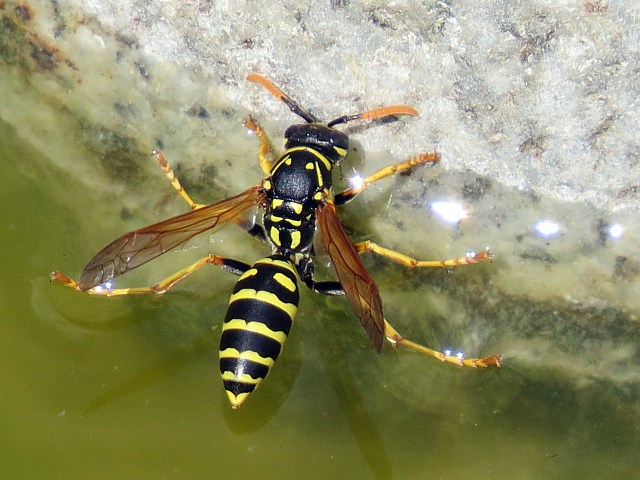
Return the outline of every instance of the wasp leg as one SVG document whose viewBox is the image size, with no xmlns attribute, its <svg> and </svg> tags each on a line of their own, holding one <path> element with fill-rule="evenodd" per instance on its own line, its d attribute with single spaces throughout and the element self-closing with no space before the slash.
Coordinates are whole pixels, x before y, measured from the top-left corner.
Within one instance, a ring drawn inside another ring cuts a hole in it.
<svg viewBox="0 0 640 480">
<path fill-rule="evenodd" d="M 173 170 L 166 160 L 163 154 L 160 150 L 154 150 L 152 153 L 159 163 L 165 175 L 169 180 L 176 191 L 187 203 L 192 210 L 196 210 L 206 205 L 200 204 L 194 202 L 184 189 L 175 174 Z"/>
<path fill-rule="evenodd" d="M 263 128 L 250 116 L 244 121 L 244 125 L 249 129 L 255 133 L 259 140 L 258 159 L 260 165 L 263 171 L 266 175 L 270 175 L 273 165 L 273 150 L 270 142 Z"/>
<path fill-rule="evenodd" d="M 217 266 L 233 274 L 240 275 L 250 268 L 250 266 L 242 262 L 212 254 L 210 254 L 193 264 L 175 273 L 161 281 L 153 285 L 146 287 L 140 287 L 113 289 L 103 285 L 97 286 L 85 291 L 91 295 L 112 296 L 121 296 L 143 294 L 153 294 L 157 296 L 161 296 L 185 278 L 199 269 L 203 266 L 209 264 Z M 53 272 L 51 275 L 51 281 L 57 281 L 62 283 L 66 286 L 76 290 L 80 290 L 78 283 L 74 280 L 60 272 Z"/>
<path fill-rule="evenodd" d="M 406 339 L 401 336 L 389 322 L 385 320 L 385 335 L 387 339 L 394 347 L 400 345 L 431 356 L 441 361 L 446 362 L 454 363 L 461 366 L 476 367 L 501 366 L 501 358 L 499 355 L 482 358 L 465 358 L 462 353 L 452 355 L 450 351 L 442 352 L 427 347 Z"/>
<path fill-rule="evenodd" d="M 438 351 L 404 338 L 398 332 L 386 319 L 384 321 L 386 338 L 394 348 L 399 345 L 433 357 L 441 361 L 453 363 L 463 366 L 476 367 L 501 366 L 501 356 L 493 356 L 482 358 L 465 358 L 463 354 L 457 353 L 453 355 L 449 351 L 445 352 Z M 341 286 L 338 282 L 314 282 L 312 286 L 307 285 L 316 292 L 328 295 L 344 295 L 345 293 Z"/>
<path fill-rule="evenodd" d="M 365 178 L 356 186 L 347 189 L 342 192 L 335 195 L 334 202 L 337 205 L 343 205 L 350 201 L 372 183 L 395 174 L 404 172 L 424 163 L 431 162 L 437 162 L 439 159 L 439 154 L 435 152 L 419 154 L 402 163 L 385 166 Z"/>
<path fill-rule="evenodd" d="M 312 279 L 309 281 L 305 281 L 305 285 L 313 291 L 320 294 L 334 296 L 343 295 L 345 294 L 344 290 L 339 282 L 331 281 L 323 281 L 319 282 Z"/>
<path fill-rule="evenodd" d="M 262 226 L 258 224 L 254 223 L 250 228 L 249 223 L 245 224 L 244 223 L 240 225 L 253 237 L 267 244 L 268 240 L 266 234 Z"/>
<path fill-rule="evenodd" d="M 373 242 L 368 240 L 352 244 L 359 253 L 373 252 L 380 255 L 387 257 L 409 268 L 422 267 L 448 268 L 463 265 L 474 264 L 494 257 L 489 249 L 479 252 L 469 252 L 463 257 L 441 260 L 417 260 L 401 253 L 380 246 Z"/>
<path fill-rule="evenodd" d="M 387 257 L 401 264 L 410 268 L 421 267 L 432 267 L 445 268 L 474 263 L 491 258 L 491 252 L 488 250 L 478 253 L 469 254 L 464 257 L 445 260 L 427 261 L 414 259 L 398 252 L 384 248 L 370 241 L 366 241 L 353 244 L 358 253 L 373 252 Z M 441 352 L 403 338 L 393 327 L 388 321 L 384 320 L 385 326 L 385 335 L 388 341 L 393 345 L 401 345 L 431 356 L 440 360 L 453 363 L 464 366 L 477 367 L 486 367 L 491 365 L 500 366 L 501 357 L 497 356 L 493 356 L 479 359 L 477 358 L 464 358 L 464 355 L 458 354 L 451 355 L 451 352 Z"/>
<path fill-rule="evenodd" d="M 314 265 L 312 260 L 308 257 L 303 257 L 298 260 L 296 267 L 300 278 L 310 290 L 321 294 L 334 296 L 341 295 L 345 295 L 344 290 L 339 282 L 333 281 L 323 281 L 319 282 L 314 280 Z"/>
<path fill-rule="evenodd" d="M 404 338 L 398 332 L 387 320 L 384 320 L 385 330 L 385 336 L 393 347 L 400 345 L 433 357 L 441 361 L 454 363 L 463 366 L 476 367 L 501 366 L 501 356 L 493 356 L 482 358 L 465 358 L 463 354 L 457 353 L 453 355 L 449 352 L 444 352 L 438 351 Z M 303 279 L 309 288 L 315 292 L 327 295 L 344 295 L 345 293 L 339 282 L 316 282 L 309 278 Z"/>
</svg>

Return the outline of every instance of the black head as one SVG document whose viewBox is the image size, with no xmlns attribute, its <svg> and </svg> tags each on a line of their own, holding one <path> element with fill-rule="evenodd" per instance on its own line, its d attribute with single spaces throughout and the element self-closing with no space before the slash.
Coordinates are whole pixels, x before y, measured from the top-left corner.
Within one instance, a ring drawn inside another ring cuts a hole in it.
<svg viewBox="0 0 640 480">
<path fill-rule="evenodd" d="M 324 155 L 335 164 L 346 156 L 349 146 L 349 138 L 347 134 L 324 125 L 316 123 L 310 123 L 306 124 L 296 124 L 289 127 L 285 132 L 285 149 L 296 147 L 309 147 L 316 150 Z"/>
<path fill-rule="evenodd" d="M 346 156 L 349 146 L 348 135 L 332 128 L 336 125 L 356 120 L 374 119 L 388 116 L 411 115 L 417 115 L 417 111 L 413 108 L 405 105 L 397 105 L 379 108 L 351 115 L 344 115 L 324 124 L 315 116 L 302 108 L 299 104 L 289 97 L 264 76 L 256 73 L 248 74 L 248 80 L 255 82 L 263 86 L 275 97 L 289 107 L 291 111 L 305 120 L 307 124 L 292 125 L 285 131 L 285 148 L 302 147 L 313 148 L 327 157 L 332 163 L 336 164 Z"/>
</svg>

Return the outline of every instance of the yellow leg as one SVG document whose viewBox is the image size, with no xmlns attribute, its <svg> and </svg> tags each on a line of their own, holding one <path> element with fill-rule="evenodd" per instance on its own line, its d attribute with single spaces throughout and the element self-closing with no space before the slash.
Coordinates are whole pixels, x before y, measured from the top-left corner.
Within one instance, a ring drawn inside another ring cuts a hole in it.
<svg viewBox="0 0 640 480">
<path fill-rule="evenodd" d="M 385 166 L 365 178 L 356 186 L 349 188 L 335 196 L 335 204 L 341 205 L 349 201 L 364 190 L 370 184 L 377 181 L 395 174 L 404 172 L 424 163 L 431 162 L 437 162 L 440 156 L 435 152 L 419 154 L 402 163 Z"/>
<path fill-rule="evenodd" d="M 169 180 L 174 188 L 177 192 L 187 203 L 192 210 L 196 210 L 206 205 L 203 204 L 198 204 L 194 202 L 184 189 L 177 178 L 173 170 L 168 163 L 165 158 L 162 152 L 158 150 L 154 150 L 152 153 L 158 161 L 165 175 Z"/>
<path fill-rule="evenodd" d="M 483 260 L 491 258 L 490 250 L 478 253 L 469 254 L 464 257 L 445 260 L 427 261 L 414 259 L 398 252 L 384 248 L 370 241 L 365 241 L 353 244 L 358 253 L 373 252 L 387 257 L 409 268 L 422 267 L 434 267 L 443 268 L 476 263 Z M 388 321 L 384 320 L 385 326 L 385 335 L 387 339 L 393 346 L 400 345 L 428 355 L 444 362 L 449 362 L 464 366 L 475 367 L 500 366 L 501 356 L 494 356 L 483 358 L 465 358 L 462 353 L 453 354 L 449 351 L 441 352 L 403 338 Z"/>
<path fill-rule="evenodd" d="M 178 283 L 191 274 L 205 265 L 209 264 L 218 266 L 234 272 L 239 269 L 229 265 L 230 260 L 211 254 L 193 264 L 177 272 L 152 286 L 116 289 L 109 288 L 102 285 L 94 287 L 85 292 L 93 295 L 110 296 L 121 296 L 143 294 L 153 294 L 157 296 L 161 296 Z M 77 282 L 59 271 L 51 273 L 51 281 L 57 281 L 62 283 L 68 287 L 80 291 Z M 242 265 L 238 261 L 238 265 Z"/>
<path fill-rule="evenodd" d="M 400 345 L 431 356 L 441 361 L 453 363 L 462 366 L 475 367 L 473 368 L 482 367 L 495 366 L 500 367 L 501 363 L 501 358 L 499 355 L 482 358 L 465 358 L 462 353 L 452 355 L 450 351 L 440 352 L 406 339 L 401 336 L 393 327 L 390 323 L 385 320 L 385 335 L 387 339 L 394 347 Z"/>
<path fill-rule="evenodd" d="M 263 171 L 266 175 L 270 175 L 273 166 L 272 153 L 272 149 L 266 134 L 260 125 L 258 125 L 252 117 L 248 117 L 244 122 L 244 125 L 255 133 L 259 140 L 258 159 L 260 165 Z"/>
<path fill-rule="evenodd" d="M 354 246 L 359 253 L 373 252 L 380 255 L 387 257 L 409 268 L 422 267 L 428 267 L 445 268 L 477 263 L 484 260 L 490 259 L 493 256 L 489 249 L 479 252 L 468 252 L 464 257 L 442 260 L 417 260 L 398 252 L 382 247 L 375 243 L 368 240 L 362 242 L 354 243 Z"/>
</svg>

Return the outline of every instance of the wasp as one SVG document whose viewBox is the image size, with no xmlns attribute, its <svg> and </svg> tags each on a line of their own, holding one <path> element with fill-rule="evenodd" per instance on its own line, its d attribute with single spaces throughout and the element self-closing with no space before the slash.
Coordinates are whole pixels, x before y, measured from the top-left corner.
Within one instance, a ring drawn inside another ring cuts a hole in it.
<svg viewBox="0 0 640 480">
<path fill-rule="evenodd" d="M 408 267 L 450 267 L 475 263 L 492 257 L 488 250 L 453 259 L 431 261 L 417 260 L 369 241 L 352 243 L 336 213 L 336 207 L 348 203 L 372 183 L 397 173 L 406 172 L 419 165 L 438 160 L 438 153 L 422 153 L 400 163 L 379 169 L 356 185 L 338 193 L 332 191 L 332 171 L 348 153 L 349 136 L 334 127 L 353 121 L 417 115 L 415 108 L 404 105 L 395 105 L 339 117 L 325 124 L 284 93 L 264 76 L 252 72 L 247 79 L 260 85 L 306 122 L 292 125 L 284 132 L 284 151 L 275 161 L 270 141 L 264 131 L 252 117 L 245 119 L 245 126 L 254 132 L 259 142 L 257 157 L 265 176 L 260 183 L 235 196 L 207 205 L 195 203 L 184 189 L 160 150 L 153 153 L 176 192 L 186 201 L 191 211 L 122 235 L 102 249 L 85 267 L 77 281 L 60 272 L 53 272 L 50 278 L 74 289 L 95 295 L 116 296 L 139 294 L 162 295 L 185 278 L 205 265 L 214 265 L 239 276 L 232 293 L 224 320 L 219 349 L 220 372 L 229 401 L 234 409 L 239 407 L 267 375 L 280 353 L 294 321 L 299 303 L 299 280 L 316 293 L 345 296 L 375 349 L 380 353 L 385 339 L 393 345 L 403 345 L 441 360 L 472 367 L 500 366 L 500 356 L 473 359 L 435 350 L 403 338 L 384 317 L 379 289 L 361 261 L 360 255 L 367 252 L 377 253 Z M 112 288 L 114 279 L 174 249 L 200 233 L 212 231 L 233 223 L 243 226 L 252 235 L 266 242 L 271 248 L 271 255 L 249 264 L 233 259 L 211 254 L 151 286 L 132 288 Z M 339 281 L 316 281 L 314 274 L 314 241 L 318 231 Z M 255 207 L 263 208 L 262 222 L 248 222 L 248 212 Z"/>
</svg>

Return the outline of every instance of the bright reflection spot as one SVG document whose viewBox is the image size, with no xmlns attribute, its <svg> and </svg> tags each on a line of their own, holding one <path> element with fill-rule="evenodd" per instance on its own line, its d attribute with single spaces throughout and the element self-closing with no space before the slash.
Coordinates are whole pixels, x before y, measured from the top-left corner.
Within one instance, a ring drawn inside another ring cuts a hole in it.
<svg viewBox="0 0 640 480">
<path fill-rule="evenodd" d="M 534 228 L 539 235 L 543 237 L 548 238 L 556 236 L 560 231 L 560 226 L 558 223 L 548 220 L 541 220 L 534 225 Z"/>
<path fill-rule="evenodd" d="M 349 179 L 349 182 L 351 186 L 351 188 L 358 190 L 363 187 L 364 183 L 363 178 L 361 175 L 357 174 L 355 175 Z"/>
<path fill-rule="evenodd" d="M 452 349 L 450 347 L 446 347 L 443 351 L 443 353 L 447 356 L 454 356 L 460 360 L 463 360 L 465 356 L 463 351 L 458 351 L 454 353 Z"/>
<path fill-rule="evenodd" d="M 113 283 L 110 281 L 109 281 L 95 287 L 95 291 L 97 292 L 101 292 L 105 290 L 111 290 L 113 287 Z"/>
<path fill-rule="evenodd" d="M 431 203 L 431 208 L 435 214 L 448 223 L 454 224 L 467 217 L 468 216 L 462 205 L 458 203 L 445 201 L 435 201 Z"/>
<path fill-rule="evenodd" d="M 621 238 L 623 233 L 623 226 L 617 223 L 615 224 L 610 225 L 608 229 L 609 235 L 612 239 L 619 239 Z"/>
</svg>

